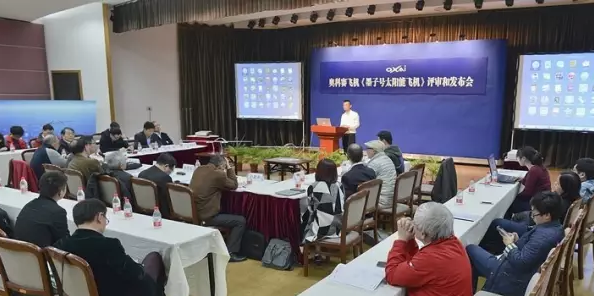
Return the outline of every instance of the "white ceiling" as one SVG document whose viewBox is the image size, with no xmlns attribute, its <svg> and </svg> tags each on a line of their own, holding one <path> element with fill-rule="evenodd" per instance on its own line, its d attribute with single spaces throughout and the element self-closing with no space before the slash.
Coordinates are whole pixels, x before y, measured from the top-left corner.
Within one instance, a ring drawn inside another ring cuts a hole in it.
<svg viewBox="0 0 594 296">
<path fill-rule="evenodd" d="M 102 0 L 104 1 L 96 0 L 0 0 L 0 18 L 5 18 L 26 21 L 30 22 L 45 16 L 58 12 L 79 6 L 95 2 L 101 2 L 111 4 L 117 4 L 128 1 L 126 0 Z"/>
</svg>

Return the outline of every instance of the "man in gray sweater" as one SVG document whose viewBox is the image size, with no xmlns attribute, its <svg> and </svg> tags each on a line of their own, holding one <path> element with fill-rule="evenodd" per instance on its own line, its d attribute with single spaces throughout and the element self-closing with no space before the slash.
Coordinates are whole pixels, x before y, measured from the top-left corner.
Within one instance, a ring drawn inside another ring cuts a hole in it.
<svg viewBox="0 0 594 296">
<path fill-rule="evenodd" d="M 381 140 L 374 140 L 365 143 L 367 155 L 369 159 L 367 166 L 375 171 L 377 178 L 382 180 L 382 186 L 380 194 L 379 207 L 384 208 L 391 208 L 393 203 L 395 181 L 397 176 L 394 164 L 384 151 L 386 146 Z"/>
</svg>

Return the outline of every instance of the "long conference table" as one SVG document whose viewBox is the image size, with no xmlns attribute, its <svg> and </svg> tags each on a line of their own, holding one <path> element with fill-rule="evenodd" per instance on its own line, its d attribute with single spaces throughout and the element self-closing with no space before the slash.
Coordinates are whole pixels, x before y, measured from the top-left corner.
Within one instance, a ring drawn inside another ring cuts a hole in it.
<svg viewBox="0 0 594 296">
<path fill-rule="evenodd" d="M 161 229 L 153 229 L 152 224 L 152 217 L 135 213 L 132 219 L 126 219 L 120 214 L 115 216 L 109 208 L 107 217 L 111 220 L 105 232 L 105 236 L 116 238 L 120 240 L 128 255 L 140 262 L 150 252 L 157 251 L 163 256 L 168 274 L 168 281 L 165 289 L 166 295 L 181 296 L 196 296 L 211 295 L 208 260 L 207 255 L 213 253 L 215 296 L 227 296 L 226 275 L 226 266 L 229 260 L 229 255 L 222 236 L 218 230 L 164 219 Z M 17 190 L 5 187 L 0 187 L 0 207 L 6 211 L 13 224 L 22 208 L 32 199 L 37 198 L 38 194 L 29 192 L 23 194 Z M 76 227 L 73 221 L 72 210 L 77 201 L 62 199 L 57 203 L 67 211 L 68 226 L 71 233 L 75 231 Z"/>
<path fill-rule="evenodd" d="M 445 204 L 454 216 L 454 232 L 464 245 L 473 244 L 478 244 L 483 237 L 492 221 L 503 216 L 512 203 L 520 188 L 520 183 L 484 185 L 484 179 L 477 182 L 475 194 L 469 194 L 468 189 L 464 190 L 464 204 L 457 205 L 454 197 Z M 396 287 L 383 283 L 372 292 L 356 287 L 336 282 L 329 275 L 299 295 L 306 296 L 324 296 L 329 295 L 352 296 L 402 296 L 406 295 L 406 288 Z M 359 267 L 363 270 L 376 267 L 378 261 L 387 261 L 388 254 L 392 247 L 393 243 L 397 238 L 396 232 L 346 265 L 355 269 Z M 500 173 L 522 177 L 527 173 L 524 171 L 499 170 Z"/>
</svg>

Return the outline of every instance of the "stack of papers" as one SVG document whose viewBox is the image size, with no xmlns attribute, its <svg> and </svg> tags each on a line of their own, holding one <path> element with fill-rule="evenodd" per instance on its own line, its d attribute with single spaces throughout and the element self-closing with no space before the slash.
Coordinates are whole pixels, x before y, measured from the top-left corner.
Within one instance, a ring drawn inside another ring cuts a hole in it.
<svg viewBox="0 0 594 296">
<path fill-rule="evenodd" d="M 367 291 L 374 291 L 380 285 L 384 278 L 384 269 L 374 266 L 358 266 L 351 264 L 349 265 L 339 264 L 329 277 L 331 281 L 363 289 Z"/>
</svg>

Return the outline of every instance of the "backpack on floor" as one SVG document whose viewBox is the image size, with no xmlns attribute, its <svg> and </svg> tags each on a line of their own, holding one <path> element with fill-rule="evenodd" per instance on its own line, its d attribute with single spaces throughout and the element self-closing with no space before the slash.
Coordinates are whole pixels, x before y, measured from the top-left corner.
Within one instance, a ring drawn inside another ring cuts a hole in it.
<svg viewBox="0 0 594 296">
<path fill-rule="evenodd" d="M 279 239 L 271 239 L 266 249 L 262 258 L 262 266 L 271 268 L 279 270 L 292 270 L 295 259 L 293 253 L 292 248 L 289 242 Z"/>
<path fill-rule="evenodd" d="M 261 261 L 267 246 L 267 242 L 263 234 L 259 232 L 251 230 L 247 230 L 243 236 L 242 240 L 240 253 L 248 258 Z"/>
</svg>

